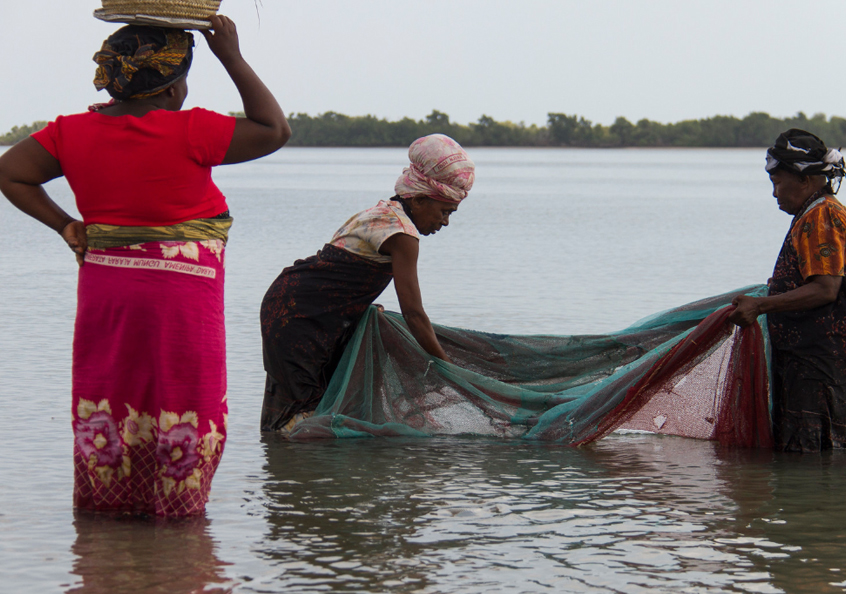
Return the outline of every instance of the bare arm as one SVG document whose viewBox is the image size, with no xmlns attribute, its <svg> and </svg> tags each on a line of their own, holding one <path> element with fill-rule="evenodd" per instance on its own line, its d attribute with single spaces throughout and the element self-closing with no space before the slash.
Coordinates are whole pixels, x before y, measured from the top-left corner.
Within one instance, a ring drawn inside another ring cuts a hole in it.
<svg viewBox="0 0 846 594">
<path fill-rule="evenodd" d="M 419 249 L 419 243 L 417 239 L 405 234 L 395 234 L 382 244 L 380 251 L 391 256 L 393 265 L 394 283 L 402 314 L 413 336 L 424 350 L 431 355 L 447 362 L 451 362 L 438 341 L 429 319 L 423 307 L 417 273 L 417 264 Z"/>
<path fill-rule="evenodd" d="M 70 216 L 48 196 L 42 185 L 47 182 L 63 175 L 59 162 L 33 138 L 25 138 L 0 156 L 0 190 L 15 207 L 59 233 L 77 255 L 77 259 L 80 265 L 87 246 L 84 224 Z"/>
<path fill-rule="evenodd" d="M 779 295 L 764 297 L 739 296 L 732 300 L 737 309 L 729 316 L 728 320 L 739 326 L 744 327 L 754 323 L 758 316 L 763 314 L 790 311 L 802 311 L 817 308 L 832 302 L 836 299 L 842 283 L 842 277 L 836 276 L 818 275 L 809 277 L 807 283 L 795 289 Z"/>
<path fill-rule="evenodd" d="M 283 146 L 291 136 L 291 129 L 281 108 L 273 95 L 241 55 L 235 24 L 228 17 L 217 15 L 211 18 L 212 31 L 202 31 L 212 51 L 218 58 L 230 76 L 242 99 L 245 117 L 237 120 L 231 144 L 223 160 L 224 164 L 238 163 L 258 158 L 274 152 Z"/>
</svg>

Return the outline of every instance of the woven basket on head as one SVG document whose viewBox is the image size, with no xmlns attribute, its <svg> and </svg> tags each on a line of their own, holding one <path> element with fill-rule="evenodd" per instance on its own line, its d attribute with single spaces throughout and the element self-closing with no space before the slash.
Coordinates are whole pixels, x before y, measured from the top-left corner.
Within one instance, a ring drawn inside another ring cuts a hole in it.
<svg viewBox="0 0 846 594">
<path fill-rule="evenodd" d="M 218 12 L 221 0 L 102 0 L 102 8 L 94 10 L 94 16 L 104 21 L 201 29 L 210 27 L 209 19 Z"/>
</svg>

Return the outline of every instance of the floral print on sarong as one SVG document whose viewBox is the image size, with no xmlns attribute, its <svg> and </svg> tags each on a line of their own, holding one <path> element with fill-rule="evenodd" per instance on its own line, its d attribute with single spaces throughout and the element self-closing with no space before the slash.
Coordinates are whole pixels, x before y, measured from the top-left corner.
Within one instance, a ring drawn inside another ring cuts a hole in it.
<svg viewBox="0 0 846 594">
<path fill-rule="evenodd" d="M 220 432 L 216 423 L 209 420 L 207 430 L 201 435 L 196 412 L 187 412 L 181 415 L 163 410 L 157 419 L 146 413 L 140 413 L 126 404 L 127 413 L 122 419 L 116 419 L 107 400 L 101 400 L 98 404 L 81 398 L 73 425 L 75 437 L 74 455 L 77 460 L 77 470 L 87 476 L 88 497 L 99 502 L 98 509 L 115 509 L 125 511 L 148 511 L 147 506 L 137 504 L 148 501 L 151 496 L 164 499 L 165 507 L 182 512 L 167 515 L 185 515 L 204 505 L 205 497 L 222 454 L 225 434 Z M 135 488 L 136 504 L 128 504 L 127 494 Z M 137 490 L 139 484 L 152 486 L 151 493 Z"/>
<path fill-rule="evenodd" d="M 75 474 L 74 506 L 86 510 L 132 512 L 161 516 L 182 516 L 202 513 L 225 445 L 227 410 L 223 291 L 225 254 L 222 240 L 211 239 L 200 241 L 157 241 L 122 247 L 90 250 L 80 271 L 78 308 L 74 339 L 73 384 L 73 417 Z"/>
</svg>

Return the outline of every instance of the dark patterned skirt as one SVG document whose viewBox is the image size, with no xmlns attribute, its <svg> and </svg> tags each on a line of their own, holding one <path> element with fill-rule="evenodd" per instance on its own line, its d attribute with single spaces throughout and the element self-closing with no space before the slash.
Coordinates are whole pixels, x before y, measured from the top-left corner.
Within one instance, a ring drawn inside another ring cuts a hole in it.
<svg viewBox="0 0 846 594">
<path fill-rule="evenodd" d="M 261 322 L 264 366 L 267 376 L 261 419 L 261 430 L 279 430 L 296 414 L 314 410 L 321 398 L 348 342 L 365 311 L 392 280 L 392 265 L 372 262 L 328 244 L 314 256 L 298 261 L 283 271 L 267 291 L 261 306 Z"/>
<path fill-rule="evenodd" d="M 816 452 L 829 449 L 838 449 L 846 447 L 846 362 L 843 358 L 806 355 L 799 356 L 787 351 L 773 349 L 773 424 L 775 447 L 780 450 L 798 452 Z"/>
</svg>

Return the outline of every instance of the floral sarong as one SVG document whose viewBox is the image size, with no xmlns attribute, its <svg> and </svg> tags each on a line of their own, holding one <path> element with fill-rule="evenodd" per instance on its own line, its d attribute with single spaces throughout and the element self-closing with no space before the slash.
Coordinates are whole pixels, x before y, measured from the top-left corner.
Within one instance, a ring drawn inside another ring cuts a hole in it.
<svg viewBox="0 0 846 594">
<path fill-rule="evenodd" d="M 224 241 L 212 239 L 186 242 L 167 241 L 88 251 L 79 274 L 78 303 L 73 352 L 74 506 L 84 509 L 142 512 L 162 516 L 181 516 L 203 512 L 213 477 L 224 448 L 227 416 L 224 311 Z"/>
</svg>

